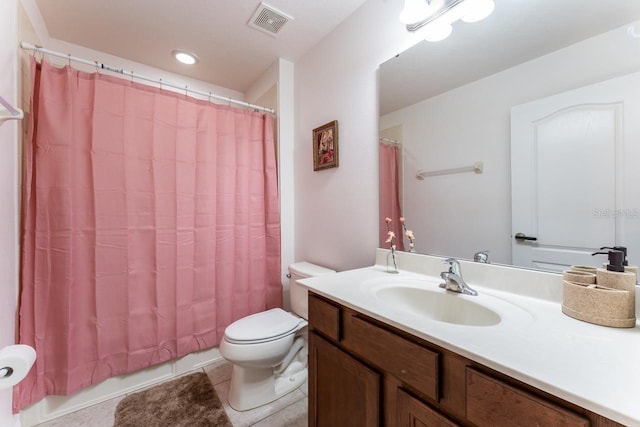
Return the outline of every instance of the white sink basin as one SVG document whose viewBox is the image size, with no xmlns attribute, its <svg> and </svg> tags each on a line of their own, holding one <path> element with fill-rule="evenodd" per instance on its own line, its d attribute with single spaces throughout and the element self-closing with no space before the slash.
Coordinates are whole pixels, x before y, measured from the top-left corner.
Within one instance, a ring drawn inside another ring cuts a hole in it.
<svg viewBox="0 0 640 427">
<path fill-rule="evenodd" d="M 501 320 L 500 314 L 482 305 L 473 302 L 470 297 L 438 290 L 405 286 L 400 285 L 381 288 L 374 293 L 376 297 L 396 307 L 416 314 L 425 316 L 437 321 L 470 326 L 489 326 L 498 324 Z"/>
<path fill-rule="evenodd" d="M 362 289 L 377 300 L 387 308 L 396 312 L 418 316 L 440 322 L 456 325 L 479 327 L 496 326 L 507 320 L 522 321 L 531 318 L 529 314 L 521 308 L 504 300 L 480 293 L 476 296 L 465 295 L 445 290 L 438 286 L 442 281 L 395 277 L 373 279 L 366 281 L 362 284 Z"/>
</svg>

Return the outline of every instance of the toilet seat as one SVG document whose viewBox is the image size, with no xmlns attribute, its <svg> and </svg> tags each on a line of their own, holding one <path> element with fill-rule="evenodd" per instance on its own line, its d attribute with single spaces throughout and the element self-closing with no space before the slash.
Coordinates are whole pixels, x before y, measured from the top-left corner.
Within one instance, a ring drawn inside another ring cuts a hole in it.
<svg viewBox="0 0 640 427">
<path fill-rule="evenodd" d="M 224 338 L 229 342 L 235 344 L 251 344 L 262 343 L 276 340 L 291 334 L 306 326 L 307 322 L 303 319 L 295 316 L 279 308 L 276 308 L 245 317 L 234 322 L 226 328 Z"/>
</svg>

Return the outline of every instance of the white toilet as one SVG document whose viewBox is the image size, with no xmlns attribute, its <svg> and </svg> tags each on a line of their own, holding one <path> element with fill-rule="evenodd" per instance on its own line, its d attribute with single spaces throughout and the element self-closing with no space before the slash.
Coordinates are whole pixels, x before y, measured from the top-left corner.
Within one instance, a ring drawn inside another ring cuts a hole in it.
<svg viewBox="0 0 640 427">
<path fill-rule="evenodd" d="M 221 355 L 233 365 L 228 401 L 231 407 L 239 411 L 249 410 L 273 401 L 297 388 L 307 380 L 307 355 L 306 332 L 308 313 L 307 290 L 296 283 L 297 279 L 335 273 L 335 271 L 306 262 L 299 262 L 289 266 L 289 288 L 292 314 L 278 308 L 250 315 L 236 321 L 227 327 L 219 348 Z"/>
</svg>

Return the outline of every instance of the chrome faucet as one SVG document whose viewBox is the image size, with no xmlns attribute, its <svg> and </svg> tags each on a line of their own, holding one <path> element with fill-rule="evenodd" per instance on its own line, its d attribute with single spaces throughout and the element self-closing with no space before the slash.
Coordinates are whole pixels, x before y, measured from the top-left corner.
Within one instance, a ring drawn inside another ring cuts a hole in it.
<svg viewBox="0 0 640 427">
<path fill-rule="evenodd" d="M 485 251 L 481 251 L 474 254 L 474 260 L 475 262 L 484 263 L 490 263 L 488 259 L 488 256 L 489 250 L 483 250 Z"/>
<path fill-rule="evenodd" d="M 450 291 L 474 296 L 478 294 L 476 291 L 469 287 L 463 279 L 462 276 L 459 262 L 453 258 L 448 258 L 443 261 L 447 267 L 447 271 L 441 273 L 441 278 L 446 282 L 439 285 L 440 287 Z"/>
</svg>

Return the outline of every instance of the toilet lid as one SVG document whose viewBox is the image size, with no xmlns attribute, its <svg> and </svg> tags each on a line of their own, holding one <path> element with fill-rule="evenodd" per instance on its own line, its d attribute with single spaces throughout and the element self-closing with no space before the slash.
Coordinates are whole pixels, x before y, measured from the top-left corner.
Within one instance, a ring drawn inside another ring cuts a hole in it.
<svg viewBox="0 0 640 427">
<path fill-rule="evenodd" d="M 234 342 L 263 341 L 295 331 L 304 320 L 293 315 L 279 308 L 277 308 L 247 316 L 234 322 L 225 329 L 225 337 Z"/>
</svg>

